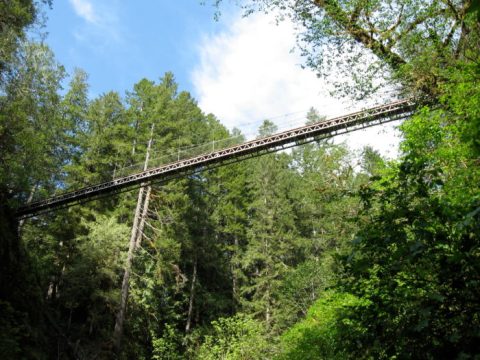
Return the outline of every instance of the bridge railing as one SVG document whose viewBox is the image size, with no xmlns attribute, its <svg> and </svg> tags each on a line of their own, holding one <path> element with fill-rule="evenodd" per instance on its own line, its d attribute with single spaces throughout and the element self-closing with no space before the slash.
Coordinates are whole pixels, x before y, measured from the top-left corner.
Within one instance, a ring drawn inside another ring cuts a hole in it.
<svg viewBox="0 0 480 360">
<path fill-rule="evenodd" d="M 217 140 L 216 140 L 193 146 L 166 150 L 166 154 L 162 156 L 155 156 L 149 159 L 147 168 L 154 168 L 174 162 L 179 161 L 198 156 L 205 153 L 221 150 L 242 143 L 244 138 L 243 135 L 239 135 Z M 116 169 L 111 179 L 116 179 L 127 176 L 144 171 L 144 163 L 142 162 Z"/>
<path fill-rule="evenodd" d="M 395 120 L 401 119 L 411 115 L 417 105 L 413 99 L 407 99 L 349 114 L 277 133 L 270 136 L 248 141 L 221 149 L 215 150 L 211 147 L 207 152 L 201 152 L 202 147 L 193 151 L 202 153 L 200 155 L 184 154 L 180 160 L 174 158 L 170 163 L 167 159 L 159 161 L 163 164 L 154 168 L 152 163 L 147 169 L 126 176 L 116 177 L 110 181 L 90 186 L 29 204 L 17 210 L 17 217 L 27 216 L 38 212 L 97 197 L 102 194 L 109 193 L 136 186 L 140 186 L 156 179 L 167 180 L 194 171 L 235 161 L 250 156 L 254 156 L 265 152 L 274 151 L 287 145 L 293 146 L 317 139 L 329 137 L 342 133 Z"/>
</svg>

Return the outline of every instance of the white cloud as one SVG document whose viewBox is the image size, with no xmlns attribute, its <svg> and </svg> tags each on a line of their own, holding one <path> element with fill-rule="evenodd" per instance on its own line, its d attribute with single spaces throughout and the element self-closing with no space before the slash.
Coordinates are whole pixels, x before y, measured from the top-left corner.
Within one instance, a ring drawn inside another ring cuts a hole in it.
<svg viewBox="0 0 480 360">
<path fill-rule="evenodd" d="M 84 19 L 86 21 L 90 23 L 97 23 L 98 21 L 98 17 L 94 10 L 93 6 L 89 0 L 69 0 L 75 11 L 77 15 Z"/>
<path fill-rule="evenodd" d="M 280 125 L 280 130 L 304 124 L 306 111 L 313 106 L 322 114 L 329 117 L 350 112 L 366 106 L 366 104 L 343 102 L 328 95 L 325 84 L 310 69 L 302 69 L 300 65 L 303 60 L 297 53 L 291 51 L 295 44 L 295 36 L 293 25 L 285 21 L 276 26 L 273 16 L 262 14 L 257 14 L 244 18 L 237 18 L 232 21 L 229 29 L 219 34 L 205 36 L 198 49 L 200 60 L 191 75 L 199 105 L 204 111 L 213 113 L 229 128 L 238 127 L 247 135 L 257 130 L 259 123 L 267 117 Z M 337 142 L 345 140 L 350 147 L 359 149 L 368 144 L 379 150 L 386 155 L 395 156 L 398 145 L 398 135 L 390 125 L 363 130 L 338 137 Z"/>
<path fill-rule="evenodd" d="M 76 14 L 86 22 L 75 28 L 74 33 L 75 39 L 79 42 L 83 43 L 99 52 L 109 52 L 108 48 L 115 44 L 119 44 L 123 41 L 123 37 L 121 33 L 120 21 L 117 13 L 120 6 L 118 0 L 98 0 L 94 3 L 89 0 L 69 0 Z"/>
</svg>

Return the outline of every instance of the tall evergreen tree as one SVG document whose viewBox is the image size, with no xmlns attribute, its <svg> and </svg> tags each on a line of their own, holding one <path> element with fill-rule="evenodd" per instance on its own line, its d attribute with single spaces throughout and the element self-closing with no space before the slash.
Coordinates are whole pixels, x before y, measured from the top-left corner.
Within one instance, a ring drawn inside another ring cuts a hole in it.
<svg viewBox="0 0 480 360">
<path fill-rule="evenodd" d="M 265 155 L 254 161 L 249 183 L 253 200 L 248 209 L 250 216 L 247 233 L 248 242 L 242 262 L 242 266 L 248 275 L 248 283 L 242 287 L 244 309 L 263 319 L 268 329 L 273 327 L 276 321 L 275 315 L 278 305 L 275 291 L 283 276 L 294 260 L 294 245 L 297 234 L 293 209 L 289 196 L 289 190 L 291 186 L 292 175 L 289 169 L 289 156 L 285 154 Z M 266 136 L 276 131 L 274 124 L 269 121 L 265 121 L 259 131 L 259 136 Z"/>
<path fill-rule="evenodd" d="M 24 43 L 22 50 L 23 57 L 16 63 L 17 69 L 15 77 L 7 84 L 6 93 L 0 98 L 1 114 L 1 142 L 0 147 L 2 162 L 0 170 L 0 182 L 3 188 L 3 192 L 13 195 L 21 201 L 27 201 L 30 193 L 40 186 L 47 191 L 51 191 L 60 174 L 59 167 L 63 166 L 68 154 L 64 151 L 68 145 L 66 141 L 66 135 L 68 128 L 64 122 L 59 111 L 60 99 L 58 92 L 65 74 L 63 67 L 56 63 L 52 53 L 47 46 L 31 43 Z"/>
</svg>

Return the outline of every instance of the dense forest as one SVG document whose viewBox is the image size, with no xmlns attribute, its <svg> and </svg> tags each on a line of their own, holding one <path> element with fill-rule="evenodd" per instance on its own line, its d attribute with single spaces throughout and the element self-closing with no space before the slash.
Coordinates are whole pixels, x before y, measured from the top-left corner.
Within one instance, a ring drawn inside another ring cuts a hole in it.
<svg viewBox="0 0 480 360">
<path fill-rule="evenodd" d="M 323 76 L 333 69 L 351 77 L 331 84 L 336 96 L 367 97 L 383 86 L 395 88 L 399 96 L 415 96 L 421 106 L 402 126 L 401 157 L 388 162 L 369 146 L 359 155 L 326 139 L 283 151 L 192 174 L 178 179 L 21 220 L 15 218 L 15 209 L 28 202 L 110 179 L 127 167 L 143 166 L 147 153 L 152 159 L 180 148 L 185 149 L 213 140 L 242 138 L 238 130 L 228 131 L 214 115 L 204 113 L 189 93 L 179 90 L 173 73 L 164 73 L 159 80 L 141 79 L 124 95 L 112 91 L 90 99 L 87 73 L 79 69 L 69 75 L 44 43 L 32 40 L 26 35 L 55 4 L 48 0 L 0 0 L 0 359 L 480 359 L 480 3 L 476 0 L 378 0 L 301 0 L 297 1 L 253 0 L 241 2 L 245 12 L 270 11 L 301 26 L 298 42 L 308 66 Z M 276 132 L 275 124 L 267 119 L 258 130 L 258 137 Z M 312 107 L 306 122 L 319 121 L 322 115 Z M 222 1 L 212 1 L 221 14 Z M 133 226 L 135 212 L 139 223 Z"/>
</svg>

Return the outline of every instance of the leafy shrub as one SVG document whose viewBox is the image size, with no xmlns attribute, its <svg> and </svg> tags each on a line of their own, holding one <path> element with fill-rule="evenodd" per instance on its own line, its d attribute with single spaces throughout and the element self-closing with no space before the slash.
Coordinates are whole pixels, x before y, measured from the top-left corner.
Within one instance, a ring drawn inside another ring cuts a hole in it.
<svg viewBox="0 0 480 360">
<path fill-rule="evenodd" d="M 264 334 L 263 326 L 260 323 L 245 315 L 240 314 L 227 318 L 221 318 L 212 322 L 213 330 L 213 334 L 205 337 L 205 341 L 200 348 L 197 359 L 200 360 L 233 360 L 268 359 L 271 349 Z"/>
</svg>

